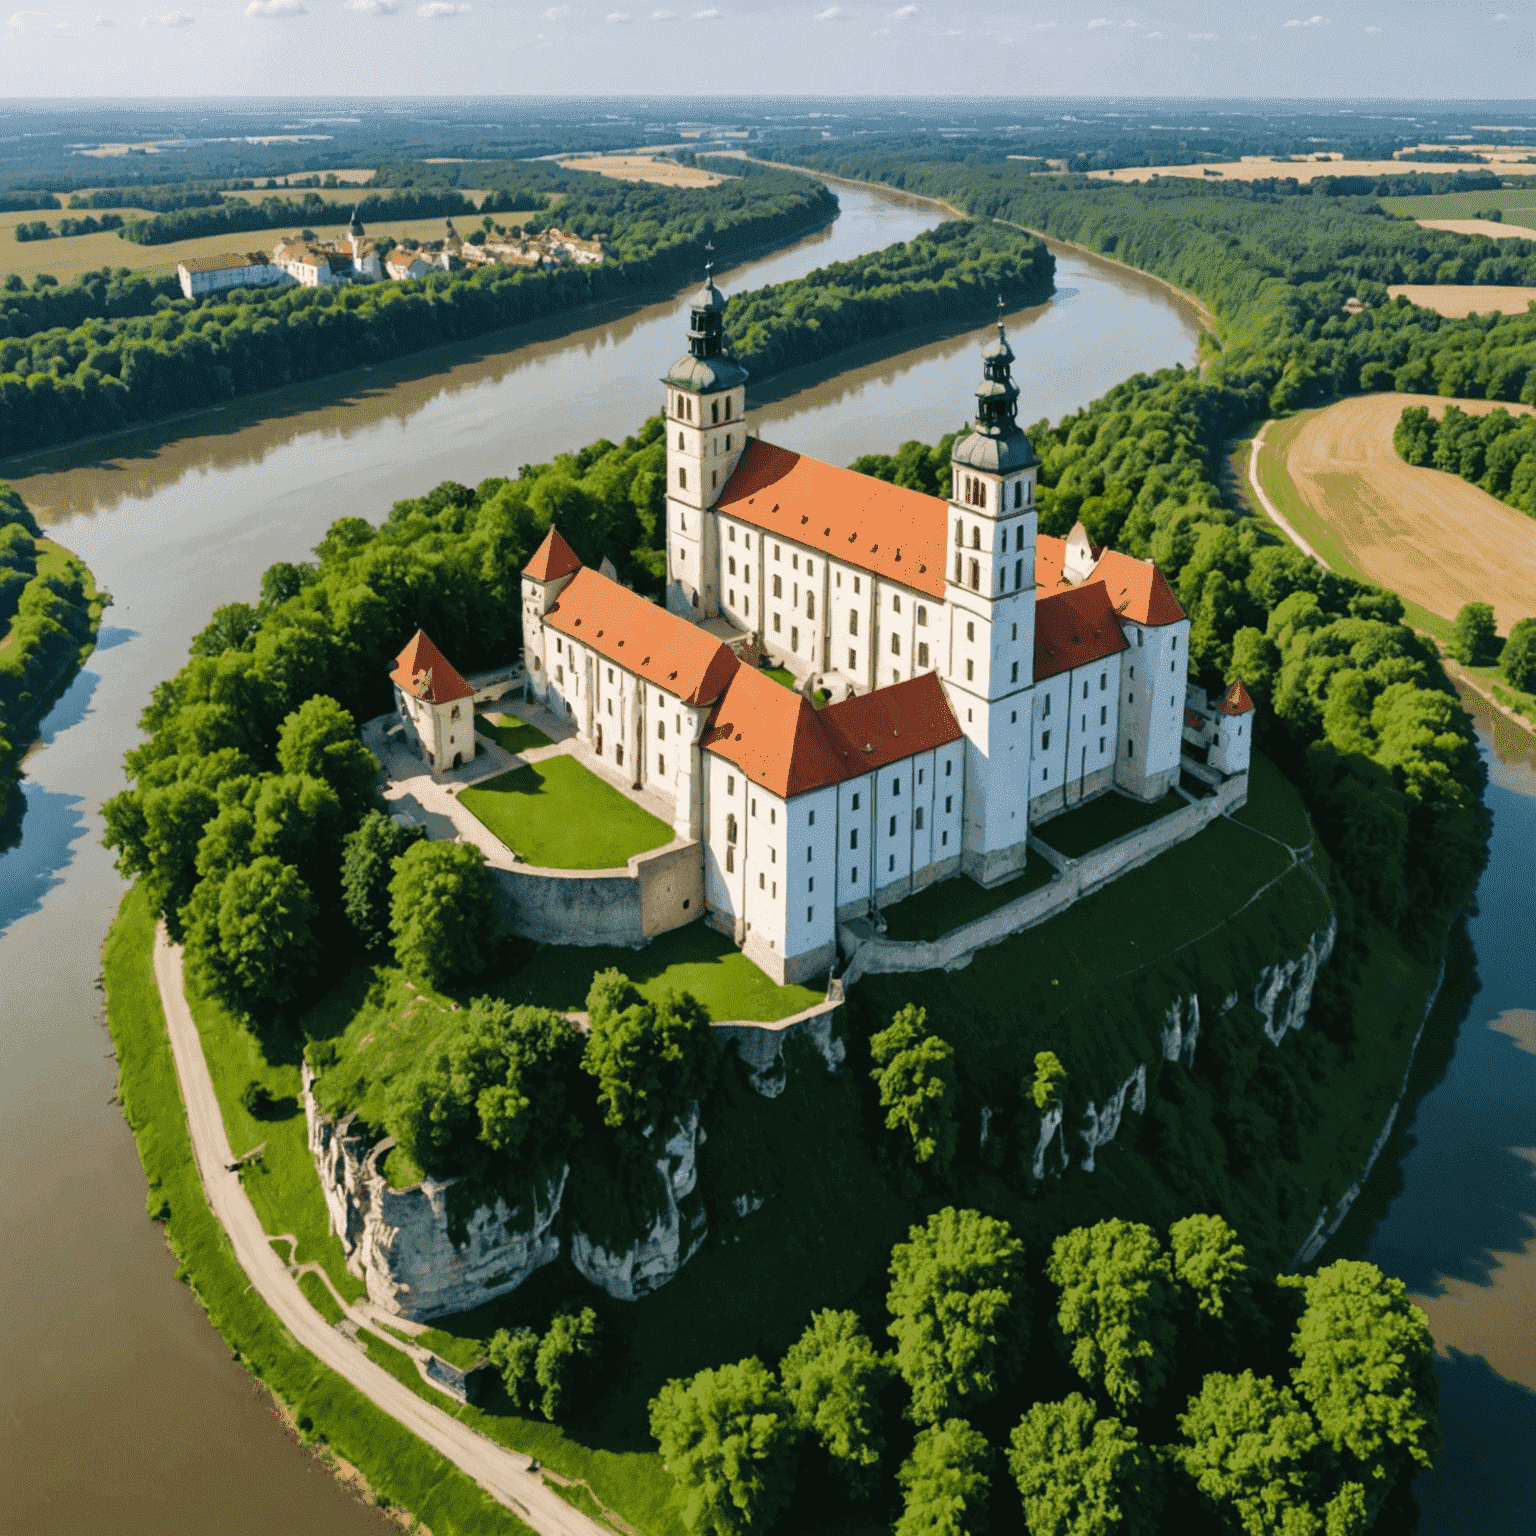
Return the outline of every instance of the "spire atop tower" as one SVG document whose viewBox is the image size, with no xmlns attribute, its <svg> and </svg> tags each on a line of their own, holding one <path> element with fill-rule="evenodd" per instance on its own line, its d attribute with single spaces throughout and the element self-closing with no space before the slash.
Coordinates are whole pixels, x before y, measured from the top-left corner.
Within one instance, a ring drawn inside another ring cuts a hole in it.
<svg viewBox="0 0 1536 1536">
<path fill-rule="evenodd" d="M 1011 366 L 1016 357 L 1006 336 L 1005 301 L 999 295 L 996 338 L 982 346 L 983 378 L 976 390 L 977 405 L 973 429 L 955 442 L 953 460 L 1004 474 L 1038 462 L 1028 438 L 1017 424 L 1018 387 L 1011 378 Z"/>
</svg>

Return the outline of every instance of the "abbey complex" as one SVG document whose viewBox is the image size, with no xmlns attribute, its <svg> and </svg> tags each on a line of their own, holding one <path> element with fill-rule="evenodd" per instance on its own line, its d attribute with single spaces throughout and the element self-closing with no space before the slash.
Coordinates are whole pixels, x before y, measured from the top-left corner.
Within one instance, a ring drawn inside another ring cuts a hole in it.
<svg viewBox="0 0 1536 1536">
<path fill-rule="evenodd" d="M 525 695 L 574 728 L 596 767 L 664 801 L 677 838 L 699 849 L 703 915 L 779 982 L 825 973 L 836 957 L 839 925 L 957 873 L 992 888 L 1025 869 L 1031 829 L 1064 809 L 1113 790 L 1152 803 L 1174 791 L 1191 748 L 1210 783 L 1247 773 L 1253 708 L 1240 681 L 1212 708 L 1187 681 L 1189 619 L 1156 565 L 1092 546 L 1080 525 L 1064 540 L 1038 534 L 1035 451 L 1016 420 L 1018 393 L 1004 327 L 984 349 L 974 425 L 954 442 L 948 502 L 773 446 L 748 432 L 745 370 L 723 351 L 724 296 L 709 279 L 692 304 L 689 350 L 666 374 L 668 526 L 666 607 L 650 602 L 582 561 L 553 528 L 522 575 Z M 473 753 L 473 691 L 420 635 L 396 663 L 397 703 L 416 744 L 439 770 Z M 763 659 L 801 682 L 797 692 L 759 669 Z"/>
</svg>

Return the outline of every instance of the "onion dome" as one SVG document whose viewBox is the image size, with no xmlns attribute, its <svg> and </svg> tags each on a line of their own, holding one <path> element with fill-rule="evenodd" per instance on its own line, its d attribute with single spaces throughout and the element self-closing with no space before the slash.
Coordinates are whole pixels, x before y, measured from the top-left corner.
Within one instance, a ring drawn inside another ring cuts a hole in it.
<svg viewBox="0 0 1536 1536">
<path fill-rule="evenodd" d="M 726 297 L 713 283 L 711 259 L 706 264 L 705 283 L 690 305 L 689 352 L 675 362 L 664 377 L 664 382 L 698 393 L 709 393 L 726 390 L 746 383 L 748 372 L 724 352 L 724 317 L 728 301 Z M 712 252 L 711 244 L 705 250 Z"/>
<path fill-rule="evenodd" d="M 976 389 L 977 407 L 974 428 L 954 443 L 951 461 L 991 473 L 1010 473 L 1039 463 L 1027 436 L 1017 424 L 1018 389 L 1011 377 L 1011 365 L 1016 357 L 1007 339 L 1002 314 L 1004 305 L 1000 296 L 996 338 L 982 348 L 984 378 Z"/>
</svg>

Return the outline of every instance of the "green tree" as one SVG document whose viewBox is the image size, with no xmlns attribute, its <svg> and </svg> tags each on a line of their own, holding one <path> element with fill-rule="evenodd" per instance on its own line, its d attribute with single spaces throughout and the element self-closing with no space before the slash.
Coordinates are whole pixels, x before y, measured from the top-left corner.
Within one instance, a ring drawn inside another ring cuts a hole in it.
<svg viewBox="0 0 1536 1536">
<path fill-rule="evenodd" d="M 899 1010 L 888 1028 L 873 1035 L 869 1044 L 875 1067 L 871 1075 L 877 1086 L 887 1129 L 907 1133 L 917 1162 L 946 1170 L 953 1156 L 956 1139 L 954 1100 L 958 1092 L 952 1062 L 953 1048 L 926 1027 L 926 1010 L 910 1004 Z"/>
<path fill-rule="evenodd" d="M 1458 612 L 1446 650 L 1455 659 L 1467 665 L 1483 665 L 1494 660 L 1497 643 L 1495 616 L 1490 604 L 1474 602 L 1464 605 Z"/>
<path fill-rule="evenodd" d="M 1026 1093 L 1032 1100 L 1036 1109 L 1043 1113 L 1060 1103 L 1062 1088 L 1068 1077 L 1068 1073 L 1054 1052 L 1042 1049 L 1034 1058 L 1035 1073 L 1032 1081 L 1026 1084 Z"/>
<path fill-rule="evenodd" d="M 1214 1318 L 1225 1318 L 1235 1302 L 1246 1296 L 1248 1288 L 1246 1254 L 1234 1231 L 1221 1216 L 1198 1214 L 1176 1221 L 1170 1228 L 1173 1272 L 1177 1280 L 1192 1293 L 1201 1311 Z"/>
<path fill-rule="evenodd" d="M 1122 1413 L 1153 1400 L 1166 1379 L 1174 1343 L 1172 1321 L 1173 1295 L 1170 1262 L 1151 1228 L 1116 1218 L 1071 1231 L 1055 1239 L 1046 1275 L 1061 1290 L 1056 1319 L 1071 1347 L 1072 1364 L 1084 1381 L 1101 1386 Z"/>
<path fill-rule="evenodd" d="M 390 917 L 396 961 L 406 972 L 439 988 L 479 975 L 488 963 L 497 928 L 494 882 L 481 850 L 472 845 L 422 840 L 394 861 L 390 888 Z"/>
<path fill-rule="evenodd" d="M 336 794 L 349 820 L 362 815 L 372 800 L 379 763 L 361 742 L 353 718 L 337 701 L 322 694 L 309 697 L 283 720 L 278 736 L 277 755 L 279 766 L 285 774 L 305 775 L 327 783 Z"/>
<path fill-rule="evenodd" d="M 859 1326 L 857 1313 L 828 1310 L 813 1313 L 810 1325 L 785 1356 L 779 1371 L 784 1390 L 796 1411 L 801 1428 L 814 1433 L 843 1476 L 862 1493 L 870 1491 L 885 1443 L 878 1431 L 879 1395 L 893 1372 L 889 1358 L 879 1355 Z"/>
<path fill-rule="evenodd" d="M 1500 673 L 1510 685 L 1525 692 L 1536 693 L 1536 618 L 1526 618 L 1514 623 L 1500 657 Z"/>
<path fill-rule="evenodd" d="M 1022 1245 L 1005 1223 L 972 1210 L 945 1208 L 909 1231 L 909 1242 L 894 1246 L 890 1268 L 892 1283 L 886 1299 L 892 1318 L 887 1330 L 896 1343 L 896 1367 L 912 1393 L 909 1416 L 918 1424 L 935 1424 L 962 1404 L 976 1405 L 989 1401 L 1012 1370 L 1025 1341 L 1026 1315 L 1017 1302 Z"/>
<path fill-rule="evenodd" d="M 988 1529 L 987 1505 L 994 1455 L 984 1436 L 963 1419 L 950 1418 L 941 1425 L 933 1425 L 919 1432 L 911 1455 L 896 1474 L 904 1495 L 904 1508 L 894 1527 L 895 1536 L 977 1536 Z"/>
<path fill-rule="evenodd" d="M 794 1464 L 798 1432 L 795 1410 L 766 1367 L 753 1356 L 736 1363 L 700 1372 L 688 1381 L 669 1380 L 650 1404 L 650 1427 L 667 1468 L 681 1488 L 684 1521 L 691 1530 L 714 1536 L 731 1536 L 768 1526 L 788 1501 L 794 1485 Z"/>
<path fill-rule="evenodd" d="M 1137 1443 L 1136 1431 L 1113 1418 L 1096 1420 L 1096 1408 L 1080 1394 L 1074 1392 L 1061 1402 L 1034 1404 L 1011 1433 L 1008 1462 L 1023 1501 L 1026 1526 L 1032 1536 L 1133 1536 L 1157 1531 L 1160 1499 L 1154 1456 Z"/>
<path fill-rule="evenodd" d="M 515 1330 L 498 1329 L 489 1341 L 487 1351 L 489 1359 L 501 1375 L 508 1396 L 515 1407 L 526 1409 L 534 1406 L 540 1394 L 535 1377 L 540 1345 L 539 1337 L 532 1329 L 521 1327 Z"/>
<path fill-rule="evenodd" d="M 192 656 L 216 657 L 228 650 L 242 650 L 254 633 L 259 622 L 256 611 L 247 603 L 236 602 L 216 608 L 209 623 L 193 640 L 190 650 Z"/>
<path fill-rule="evenodd" d="M 1175 1459 L 1204 1496 L 1226 1513 L 1245 1536 L 1353 1536 L 1364 1530 L 1364 1504 L 1358 1484 L 1347 1484 L 1330 1499 L 1322 1475 L 1321 1443 L 1312 1418 L 1289 1390 L 1248 1370 L 1239 1376 L 1211 1373 L 1179 1422 L 1185 1443 L 1174 1450 Z"/>
<path fill-rule="evenodd" d="M 1301 1280 L 1307 1303 L 1291 1345 L 1298 1362 L 1291 1378 L 1315 1414 L 1323 1436 L 1336 1452 L 1348 1454 L 1366 1478 L 1376 1482 L 1429 1465 L 1442 1442 L 1438 1422 L 1438 1380 L 1434 1368 L 1434 1346 L 1425 1314 L 1410 1301 L 1404 1282 L 1363 1261 L 1340 1260 Z"/>
<path fill-rule="evenodd" d="M 676 1120 L 686 1117 L 713 1084 L 717 1063 L 708 1014 L 690 994 L 670 994 L 659 1003 L 648 1002 L 620 971 L 611 969 L 596 974 L 587 998 L 590 1026 L 583 1058 L 584 1069 L 597 1080 L 597 1096 L 607 1125 L 636 1140 L 653 1127 L 665 1135 Z"/>
<path fill-rule="evenodd" d="M 293 1001 L 305 991 L 320 956 L 313 934 L 316 910 L 313 898 L 296 870 L 269 855 L 232 870 L 220 882 L 211 878 L 200 884 L 190 904 L 187 945 L 189 958 L 221 996 L 249 1011 L 270 1009 Z"/>
<path fill-rule="evenodd" d="M 359 826 L 344 839 L 341 869 L 342 903 L 347 919 L 367 948 L 377 951 L 385 948 L 390 938 L 390 885 L 394 872 L 392 863 L 426 835 L 422 827 L 402 825 L 381 810 L 368 811 Z"/>
<path fill-rule="evenodd" d="M 550 1422 L 563 1422 L 579 1407 L 594 1378 L 597 1362 L 600 1330 L 596 1314 L 590 1307 L 565 1309 L 555 1315 L 538 1347 L 534 1369 L 534 1379 L 541 1392 L 540 1410 Z"/>
<path fill-rule="evenodd" d="M 468 1175 L 505 1185 L 510 1170 L 519 1170 L 524 1186 L 534 1188 L 562 1163 L 576 1130 L 573 1104 L 581 1037 L 563 1016 L 548 1009 L 512 1006 L 500 1000 L 482 997 L 456 1015 L 454 1027 L 412 1074 L 399 1077 L 390 1090 L 386 1111 L 386 1128 L 420 1167 L 439 1176 Z"/>
</svg>

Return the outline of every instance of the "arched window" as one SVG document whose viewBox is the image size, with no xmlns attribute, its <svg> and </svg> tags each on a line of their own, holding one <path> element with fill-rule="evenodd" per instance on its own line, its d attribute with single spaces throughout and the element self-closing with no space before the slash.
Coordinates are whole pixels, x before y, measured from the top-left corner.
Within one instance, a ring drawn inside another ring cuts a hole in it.
<svg viewBox="0 0 1536 1536">
<path fill-rule="evenodd" d="M 963 520 L 957 519 L 955 525 L 955 543 L 957 547 L 963 546 Z"/>
<path fill-rule="evenodd" d="M 958 551 L 955 556 L 955 569 L 954 580 L 957 585 L 962 581 L 962 567 L 963 557 Z"/>
<path fill-rule="evenodd" d="M 852 636 L 857 636 L 859 632 L 859 617 L 858 610 L 854 609 L 849 611 L 849 634 Z"/>
<path fill-rule="evenodd" d="M 970 565 L 970 583 L 971 589 L 979 591 L 980 581 L 980 569 L 979 562 L 972 558 Z"/>
<path fill-rule="evenodd" d="M 729 844 L 736 844 L 738 833 L 736 816 L 732 813 L 727 815 L 726 822 L 726 839 Z"/>
<path fill-rule="evenodd" d="M 972 531 L 971 546 L 974 549 L 980 549 L 980 542 L 979 525 L 973 525 Z"/>
<path fill-rule="evenodd" d="M 987 506 L 987 491 L 986 482 L 978 480 L 976 489 L 977 491 L 977 506 L 984 508 Z"/>
<path fill-rule="evenodd" d="M 685 444 L 684 434 L 680 431 L 678 435 L 678 441 L 677 446 L 680 451 L 684 450 Z"/>
</svg>

